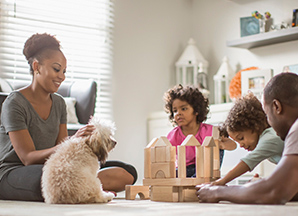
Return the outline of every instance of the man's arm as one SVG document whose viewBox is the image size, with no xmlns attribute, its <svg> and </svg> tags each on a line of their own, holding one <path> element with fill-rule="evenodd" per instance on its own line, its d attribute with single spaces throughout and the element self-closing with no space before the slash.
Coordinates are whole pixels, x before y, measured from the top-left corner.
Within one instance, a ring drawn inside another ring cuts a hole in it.
<svg viewBox="0 0 298 216">
<path fill-rule="evenodd" d="M 197 186 L 197 194 L 200 202 L 211 202 L 228 201 L 236 203 L 243 203 L 266 204 L 284 204 L 292 199 L 298 192 L 298 155 L 287 155 L 283 157 L 274 171 L 268 178 L 265 178 L 255 182 L 252 182 L 242 186 L 201 186 L 203 187 Z"/>
</svg>

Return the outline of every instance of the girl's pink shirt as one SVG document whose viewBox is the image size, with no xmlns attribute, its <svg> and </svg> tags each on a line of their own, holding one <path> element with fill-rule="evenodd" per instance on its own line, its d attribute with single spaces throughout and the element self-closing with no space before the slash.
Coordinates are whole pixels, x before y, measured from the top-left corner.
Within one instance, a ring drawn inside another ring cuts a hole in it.
<svg viewBox="0 0 298 216">
<path fill-rule="evenodd" d="M 177 126 L 172 131 L 171 130 L 167 136 L 168 139 L 172 145 L 176 147 L 176 153 L 177 151 L 177 146 L 182 144 L 182 143 L 186 137 L 179 126 Z M 195 136 L 198 141 L 202 144 L 206 136 L 212 136 L 212 125 L 202 123 L 201 122 L 200 127 L 196 135 Z M 186 166 L 193 164 L 195 164 L 195 147 L 193 146 L 186 146 Z"/>
</svg>

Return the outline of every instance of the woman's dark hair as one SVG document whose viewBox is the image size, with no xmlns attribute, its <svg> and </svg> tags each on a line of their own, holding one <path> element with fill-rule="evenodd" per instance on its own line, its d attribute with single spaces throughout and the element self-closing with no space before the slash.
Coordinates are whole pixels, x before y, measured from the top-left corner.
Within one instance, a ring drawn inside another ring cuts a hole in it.
<svg viewBox="0 0 298 216">
<path fill-rule="evenodd" d="M 47 57 L 47 52 L 44 51 L 53 50 L 61 51 L 60 48 L 60 42 L 53 36 L 45 33 L 41 34 L 37 34 L 32 35 L 29 39 L 28 38 L 24 45 L 23 53 L 27 60 L 29 65 L 30 65 L 30 72 L 32 75 L 33 71 L 32 64 L 34 59 L 35 59 L 42 63 L 42 60 Z"/>
<path fill-rule="evenodd" d="M 255 97 L 253 93 L 248 93 L 248 94 L 236 100 L 235 104 L 231 109 L 224 123 L 223 127 L 229 131 L 236 132 L 248 130 L 252 130 L 252 132 L 256 132 L 260 135 L 269 126 L 265 112 L 263 110 L 261 102 Z"/>
<path fill-rule="evenodd" d="M 198 113 L 197 118 L 197 123 L 201 123 L 207 119 L 207 115 L 209 111 L 209 103 L 208 99 L 204 97 L 202 93 L 198 90 L 200 89 L 191 86 L 187 86 L 183 87 L 182 85 L 177 85 L 165 92 L 164 96 L 165 106 L 164 105 L 165 110 L 169 115 L 169 119 L 173 124 L 177 124 L 174 121 L 174 114 L 172 108 L 173 102 L 176 98 L 182 101 L 186 101 L 193 109 L 194 110 L 194 114 Z"/>
</svg>

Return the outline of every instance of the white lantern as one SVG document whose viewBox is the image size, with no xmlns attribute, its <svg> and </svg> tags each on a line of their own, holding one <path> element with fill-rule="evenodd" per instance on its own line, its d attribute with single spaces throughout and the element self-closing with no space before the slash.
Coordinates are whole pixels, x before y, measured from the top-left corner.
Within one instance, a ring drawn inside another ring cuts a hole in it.
<svg viewBox="0 0 298 216">
<path fill-rule="evenodd" d="M 228 58 L 225 56 L 223 59 L 222 63 L 216 75 L 215 74 L 213 78 L 214 80 L 214 87 L 215 99 L 215 103 L 221 103 L 230 102 L 231 100 L 229 97 L 229 85 L 231 80 L 234 76 L 234 72 L 230 66 Z"/>
<path fill-rule="evenodd" d="M 191 38 L 190 38 L 187 46 L 177 62 L 176 63 L 176 82 L 177 84 L 188 85 L 192 85 L 197 87 L 201 89 L 206 89 L 207 91 L 207 75 L 208 61 L 206 61 L 196 46 L 196 42 Z"/>
</svg>

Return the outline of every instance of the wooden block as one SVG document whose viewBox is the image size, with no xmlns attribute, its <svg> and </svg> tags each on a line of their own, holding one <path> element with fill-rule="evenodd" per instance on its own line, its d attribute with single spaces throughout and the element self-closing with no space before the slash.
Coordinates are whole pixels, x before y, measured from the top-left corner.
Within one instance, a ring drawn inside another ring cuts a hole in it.
<svg viewBox="0 0 298 216">
<path fill-rule="evenodd" d="M 176 148 L 172 146 L 157 146 L 153 148 L 151 148 L 151 161 L 152 163 L 159 162 L 165 162 L 176 161 Z"/>
<path fill-rule="evenodd" d="M 180 185 L 181 183 L 181 179 L 177 178 L 170 178 L 168 179 L 143 179 L 143 185 L 152 186 L 163 186 Z"/>
<path fill-rule="evenodd" d="M 216 145 L 214 148 L 214 168 L 212 169 L 216 170 L 219 170 L 220 168 L 220 155 L 219 144 L 219 140 L 217 139 L 218 140 L 213 140 L 215 141 L 215 145 Z"/>
<path fill-rule="evenodd" d="M 212 177 L 205 177 L 204 180 L 205 183 L 209 183 L 214 180 L 213 179 Z"/>
<path fill-rule="evenodd" d="M 199 146 L 201 145 L 197 139 L 196 139 L 194 135 L 188 135 L 184 140 L 181 145 L 182 146 Z"/>
<path fill-rule="evenodd" d="M 160 178 L 174 178 L 176 177 L 176 173 L 175 162 L 162 162 L 158 163 L 152 163 L 151 166 L 151 176 L 153 179 Z"/>
<path fill-rule="evenodd" d="M 207 147 L 214 147 L 215 145 L 215 144 L 214 140 L 212 136 L 206 136 L 203 142 L 202 146 Z"/>
<path fill-rule="evenodd" d="M 126 185 L 125 188 L 125 199 L 128 200 L 135 200 L 137 194 L 138 196 L 139 194 L 140 199 L 144 200 L 145 199 L 150 199 L 149 192 L 149 186 L 137 185 Z"/>
<path fill-rule="evenodd" d="M 155 146 L 155 145 L 158 140 L 158 138 L 153 138 L 150 142 L 146 147 L 146 148 L 150 148 Z"/>
<path fill-rule="evenodd" d="M 167 138 L 168 137 L 162 136 L 158 139 L 158 140 L 155 145 L 155 147 L 160 146 L 172 146 L 172 145 Z"/>
<path fill-rule="evenodd" d="M 214 151 L 214 159 L 219 160 L 220 159 L 220 155 L 219 151 L 220 153 L 219 144 L 219 140 L 214 140 L 215 144 Z"/>
<path fill-rule="evenodd" d="M 151 186 L 150 200 L 151 199 L 152 201 L 156 201 L 173 202 L 178 202 L 178 189 L 177 187 L 169 186 Z"/>
<path fill-rule="evenodd" d="M 151 178 L 151 148 L 145 148 L 144 151 L 144 178 Z"/>
<path fill-rule="evenodd" d="M 172 146 L 167 146 L 166 149 L 166 162 L 175 162 L 176 160 L 176 147 Z"/>
<path fill-rule="evenodd" d="M 181 186 L 177 186 L 178 190 L 178 200 L 179 202 L 183 202 L 184 198 L 184 197 L 183 194 L 184 196 L 183 191 L 183 187 Z"/>
<path fill-rule="evenodd" d="M 221 177 L 220 170 L 213 170 L 213 176 L 214 180 L 219 179 Z"/>
<path fill-rule="evenodd" d="M 154 148 L 155 150 L 155 162 L 164 162 L 168 161 L 166 159 L 166 148 L 168 147 L 164 146 L 159 146 Z"/>
<path fill-rule="evenodd" d="M 155 149 L 153 146 L 151 149 L 150 147 L 151 153 L 150 152 L 151 158 L 151 163 L 155 163 L 156 162 L 155 153 Z"/>
<path fill-rule="evenodd" d="M 218 126 L 213 126 L 212 131 L 212 137 L 215 139 L 220 139 L 220 135 L 219 128 Z"/>
<path fill-rule="evenodd" d="M 201 146 L 196 146 L 196 178 L 199 178 L 204 177 L 204 154 L 203 147 Z"/>
<path fill-rule="evenodd" d="M 193 186 L 204 183 L 206 179 L 202 178 L 166 178 L 164 179 L 143 179 L 143 185 L 152 186 Z"/>
<path fill-rule="evenodd" d="M 176 147 L 178 148 L 178 177 L 181 178 L 186 178 L 186 150 L 185 152 L 186 148 L 187 147 L 179 145 L 181 146 Z"/>
<path fill-rule="evenodd" d="M 220 160 L 216 159 L 215 160 L 214 158 L 213 167 L 214 165 L 213 170 L 216 171 L 220 170 Z"/>
<path fill-rule="evenodd" d="M 193 182 L 192 183 L 194 184 L 190 185 L 190 183 L 188 186 L 195 186 L 201 184 L 202 184 L 206 181 L 205 180 L 204 178 L 193 178 Z M 184 183 L 184 181 L 180 181 L 183 183 Z M 183 185 L 187 186 L 186 184 Z"/>
<path fill-rule="evenodd" d="M 204 176 L 205 178 L 209 178 L 213 176 L 213 148 L 211 147 L 205 147 L 204 150 Z"/>
<path fill-rule="evenodd" d="M 179 196 L 179 202 L 198 202 L 199 200 L 196 194 L 196 191 L 195 186 L 191 187 L 185 186 L 187 187 L 183 186 L 182 186 L 177 188 L 179 188 L 178 192 L 179 190 L 178 198 Z"/>
</svg>

